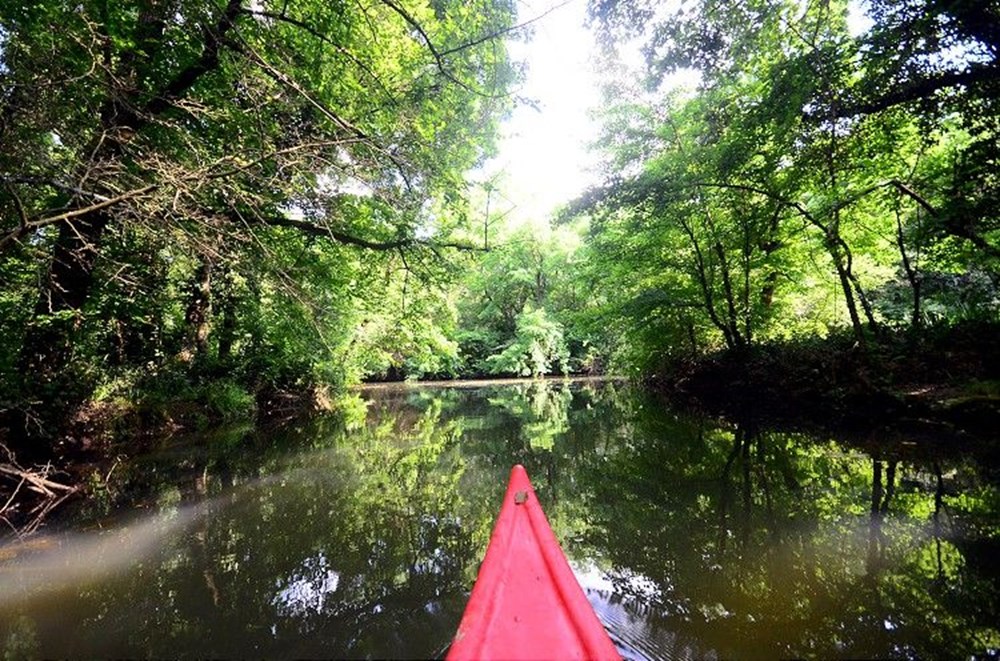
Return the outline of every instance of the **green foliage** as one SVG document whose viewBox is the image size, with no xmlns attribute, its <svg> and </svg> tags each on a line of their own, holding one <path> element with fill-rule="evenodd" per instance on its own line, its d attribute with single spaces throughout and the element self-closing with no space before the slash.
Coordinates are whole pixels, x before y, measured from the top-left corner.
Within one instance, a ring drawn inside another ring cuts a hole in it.
<svg viewBox="0 0 1000 661">
<path fill-rule="evenodd" d="M 80 394 L 97 385 L 106 398 L 120 379 L 137 383 L 184 371 L 193 383 L 222 376 L 248 390 L 309 387 L 318 382 L 340 385 L 391 367 L 415 376 L 455 374 L 460 361 L 449 323 L 451 302 L 440 291 L 454 276 L 448 265 L 457 248 L 473 246 L 466 229 L 471 213 L 464 174 L 493 152 L 497 123 L 511 105 L 505 91 L 518 75 L 501 40 L 513 23 L 515 7 L 508 0 L 376 2 L 366 6 L 315 1 L 287 5 L 239 2 L 101 2 L 4 4 L 0 11 L 0 283 L 0 388 L 28 400 L 61 392 L 82 373 L 89 377 Z M 224 416 L 244 405 L 227 384 L 211 397 Z"/>
<path fill-rule="evenodd" d="M 565 339 L 562 325 L 548 318 L 545 308 L 531 309 L 527 307 L 517 316 L 514 336 L 512 340 L 500 353 L 489 356 L 486 360 L 487 369 L 494 374 L 512 374 L 518 376 L 543 376 L 554 371 L 566 372 L 569 358 L 569 352 Z"/>
<path fill-rule="evenodd" d="M 529 225 L 501 235 L 494 248 L 470 265 L 458 304 L 459 322 L 456 334 L 467 372 L 477 373 L 536 376 L 557 372 L 601 371 L 609 342 L 601 330 L 588 323 L 587 312 L 594 304 L 582 264 L 580 228 L 566 226 L 551 228 L 546 225 Z"/>
<path fill-rule="evenodd" d="M 422 281 L 408 273 L 403 277 L 390 284 L 382 297 L 362 303 L 361 321 L 352 332 L 346 363 L 356 365 L 354 379 L 365 377 L 452 378 L 460 373 L 462 366 L 458 343 L 454 339 L 457 315 L 449 286 L 451 275 L 433 275 Z"/>
<path fill-rule="evenodd" d="M 864 347 L 887 326 L 922 328 L 926 324 L 998 319 L 1000 256 L 996 197 L 998 133 L 995 88 L 983 83 L 959 85 L 959 77 L 994 77 L 1000 69 L 994 35 L 981 25 L 1000 25 L 995 8 L 972 9 L 917 0 L 907 3 L 874 2 L 859 8 L 844 2 L 807 4 L 762 0 L 731 6 L 706 0 L 677 11 L 659 11 L 653 2 L 591 2 L 591 12 L 608 40 L 638 37 L 646 42 L 645 88 L 611 62 L 603 148 L 608 182 L 577 201 L 567 214 L 590 219 L 586 266 L 595 285 L 595 318 L 618 331 L 616 357 L 624 366 L 651 371 L 664 361 L 722 348 L 742 352 L 754 344 L 829 334 L 847 326 Z M 665 75 L 688 71 L 698 76 L 694 89 L 662 90 Z M 866 32 L 851 33 L 848 12 L 867 12 L 873 26 Z"/>
<path fill-rule="evenodd" d="M 200 395 L 208 406 L 209 411 L 225 421 L 230 421 L 251 418 L 256 410 L 256 401 L 253 395 L 238 384 L 227 380 L 218 380 L 206 384 L 202 389 Z"/>
<path fill-rule="evenodd" d="M 1000 311 L 1000 158 L 996 10 L 924 0 L 806 3 L 754 0 L 735 6 L 708 0 L 666 12 L 652 0 L 594 0 L 590 11 L 609 47 L 617 39 L 640 38 L 648 57 L 641 73 L 610 60 L 603 137 L 607 181 L 572 205 L 553 229 L 546 221 L 510 230 L 495 213 L 465 175 L 495 151 L 496 126 L 511 105 L 507 91 L 519 75 L 502 42 L 516 17 L 510 0 L 376 2 L 366 6 L 309 0 L 294 7 L 242 2 L 112 2 L 5 4 L 0 11 L 0 332 L 0 387 L 4 402 L 126 398 L 155 381 L 177 379 L 187 389 L 221 378 L 249 393 L 344 385 L 365 378 L 446 378 L 474 374 L 538 375 L 611 369 L 649 373 L 664 363 L 724 348 L 742 354 L 757 345 L 850 332 L 858 346 L 869 347 L 885 330 L 996 320 Z M 695 74 L 691 89 L 669 89 L 665 77 L 682 71 Z M 241 409 L 234 391 L 219 395 L 223 410 Z M 871 19 L 868 30 L 852 31 L 851 12 Z M 490 249 L 459 254 L 455 247 Z"/>
</svg>

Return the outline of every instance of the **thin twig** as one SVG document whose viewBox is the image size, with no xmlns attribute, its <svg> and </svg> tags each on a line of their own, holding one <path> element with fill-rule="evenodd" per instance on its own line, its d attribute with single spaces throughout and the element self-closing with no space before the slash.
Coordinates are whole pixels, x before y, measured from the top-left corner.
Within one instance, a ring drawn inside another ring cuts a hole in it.
<svg viewBox="0 0 1000 661">
<path fill-rule="evenodd" d="M 14 491 L 3 507 L 0 507 L 0 513 L 6 512 L 11 505 L 14 500 L 25 482 L 25 478 L 21 478 L 21 479 Z"/>
</svg>

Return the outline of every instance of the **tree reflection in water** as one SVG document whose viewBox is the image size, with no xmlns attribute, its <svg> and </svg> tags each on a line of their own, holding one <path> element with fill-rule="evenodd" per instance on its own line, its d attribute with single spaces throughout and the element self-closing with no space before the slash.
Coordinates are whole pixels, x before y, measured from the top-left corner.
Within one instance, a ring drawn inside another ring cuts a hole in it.
<svg viewBox="0 0 1000 661">
<path fill-rule="evenodd" d="M 875 460 L 847 443 L 758 430 L 751 422 L 722 427 L 655 414 L 640 417 L 635 444 L 601 468 L 605 489 L 596 500 L 603 514 L 592 542 L 607 556 L 613 577 L 620 567 L 644 576 L 663 587 L 656 604 L 670 631 L 684 633 L 703 654 L 712 651 L 724 656 L 864 656 L 984 653 L 999 646 L 997 608 L 1000 583 L 996 562 L 983 554 L 977 563 L 957 550 L 957 544 L 996 546 L 998 491 L 971 460 L 952 457 L 905 461 L 890 455 Z M 946 496 L 940 465 L 951 461 L 955 493 Z M 608 504 L 620 483 L 645 497 L 616 499 L 617 504 Z M 637 544 L 615 544 L 615 540 L 632 538 Z M 938 477 L 934 483 L 927 480 L 929 470 Z M 628 579 L 618 591 L 628 594 Z"/>
<path fill-rule="evenodd" d="M 0 635 L 6 650 L 37 656 L 430 656 L 443 654 L 460 616 L 486 544 L 511 463 L 525 463 L 547 512 L 592 601 L 625 654 L 636 657 L 721 656 L 951 656 L 998 649 L 1000 498 L 995 474 L 980 467 L 973 454 L 948 454 L 946 445 L 890 441 L 861 444 L 800 433 L 777 432 L 750 420 L 727 423 L 681 414 L 618 384 L 540 382 L 478 389 L 382 389 L 347 401 L 338 414 L 277 432 L 242 432 L 179 442 L 122 469 L 129 478 L 114 500 L 93 504 L 72 526 L 79 530 L 0 549 L 0 581 L 7 581 L 0 602 Z M 155 513 L 132 525 L 123 518 L 129 511 Z M 79 569 L 55 574 L 53 549 L 62 551 L 57 562 Z"/>
</svg>

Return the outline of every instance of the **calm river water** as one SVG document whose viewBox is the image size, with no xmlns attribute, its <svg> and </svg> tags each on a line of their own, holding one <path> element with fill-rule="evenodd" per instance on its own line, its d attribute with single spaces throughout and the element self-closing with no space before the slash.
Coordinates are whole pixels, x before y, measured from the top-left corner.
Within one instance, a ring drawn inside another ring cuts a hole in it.
<svg viewBox="0 0 1000 661">
<path fill-rule="evenodd" d="M 269 433 L 243 430 L 172 440 L 153 455 L 116 467 L 113 488 L 46 534 L 0 548 L 0 650 L 15 657 L 432 657 L 444 654 L 464 608 L 512 463 L 523 463 L 588 596 L 622 653 L 629 658 L 872 657 L 956 657 L 999 654 L 1000 631 L 1000 471 L 931 439 L 905 436 L 857 442 L 773 431 L 741 421 L 721 422 L 680 414 L 621 384 L 548 382 L 468 388 L 387 388 L 362 391 L 339 413 Z"/>
</svg>

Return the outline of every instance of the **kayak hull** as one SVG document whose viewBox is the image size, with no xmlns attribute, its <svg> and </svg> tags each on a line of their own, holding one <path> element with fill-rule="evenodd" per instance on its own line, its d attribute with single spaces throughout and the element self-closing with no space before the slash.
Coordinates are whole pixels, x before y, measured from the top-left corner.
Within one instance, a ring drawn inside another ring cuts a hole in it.
<svg viewBox="0 0 1000 661">
<path fill-rule="evenodd" d="M 573 574 L 539 503 L 524 467 L 517 464 L 513 469 L 496 524 L 468 604 L 447 658 L 452 660 L 467 659 L 620 659 L 619 655 Z"/>
</svg>

